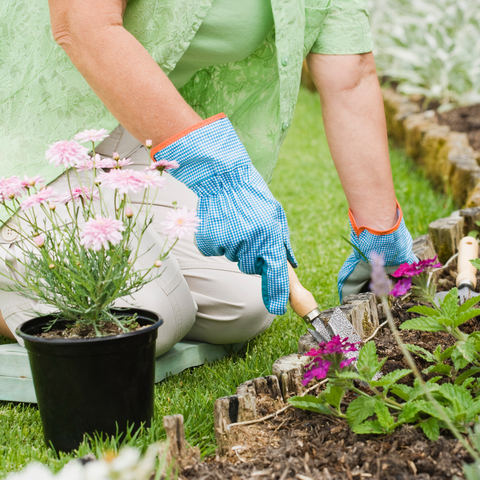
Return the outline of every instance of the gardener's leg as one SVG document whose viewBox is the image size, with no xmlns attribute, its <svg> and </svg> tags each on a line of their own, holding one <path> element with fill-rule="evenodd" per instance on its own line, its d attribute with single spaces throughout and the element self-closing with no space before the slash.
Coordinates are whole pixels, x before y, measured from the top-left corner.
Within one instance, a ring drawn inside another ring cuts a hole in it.
<svg viewBox="0 0 480 480">
<path fill-rule="evenodd" d="M 238 268 L 237 264 L 229 261 L 224 257 L 204 257 L 195 246 L 193 237 L 188 237 L 178 241 L 173 251 L 197 307 L 195 324 L 185 338 L 212 343 L 223 344 L 235 343 L 247 340 L 256 336 L 266 329 L 273 321 L 274 315 L 269 314 L 263 303 L 261 291 L 261 280 L 259 276 L 243 274 Z M 161 224 L 167 213 L 173 209 L 172 201 L 176 201 L 180 207 L 185 205 L 190 209 L 196 209 L 197 199 L 195 194 L 168 174 L 164 174 L 167 178 L 167 187 L 159 191 L 155 200 L 153 210 L 155 217 L 153 225 L 163 240 Z M 122 157 L 130 157 L 135 162 L 132 167 L 142 170 L 151 163 L 145 148 L 120 126 L 96 150 L 103 155 L 109 156 L 115 151 Z M 141 199 L 132 194 L 132 200 L 139 203 Z"/>
</svg>

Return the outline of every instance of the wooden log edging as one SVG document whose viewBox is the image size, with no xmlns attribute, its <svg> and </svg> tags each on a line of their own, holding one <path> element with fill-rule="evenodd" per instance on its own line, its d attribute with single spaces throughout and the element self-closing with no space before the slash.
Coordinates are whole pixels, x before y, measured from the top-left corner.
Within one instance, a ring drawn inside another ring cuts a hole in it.
<svg viewBox="0 0 480 480">
<path fill-rule="evenodd" d="M 410 102 L 408 98 L 390 88 L 382 89 L 388 133 L 424 170 L 429 178 L 446 193 L 451 193 L 456 204 L 460 207 L 475 207 L 480 206 L 480 168 L 478 164 L 478 153 L 474 151 L 470 145 L 466 134 L 453 131 L 447 126 L 438 124 L 438 120 L 434 111 L 420 112 L 420 108 L 416 103 Z"/>
</svg>

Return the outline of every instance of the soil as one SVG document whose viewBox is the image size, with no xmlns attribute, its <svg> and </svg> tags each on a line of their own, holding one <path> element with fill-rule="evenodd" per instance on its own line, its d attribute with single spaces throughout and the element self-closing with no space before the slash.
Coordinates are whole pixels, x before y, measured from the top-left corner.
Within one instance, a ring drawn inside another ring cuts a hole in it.
<svg viewBox="0 0 480 480">
<path fill-rule="evenodd" d="M 303 480 L 333 480 L 356 479 L 401 480 L 415 478 L 419 480 L 436 480 L 451 479 L 455 476 L 463 478 L 462 465 L 471 461 L 470 457 L 455 439 L 442 436 L 435 442 L 428 441 L 423 433 L 410 426 L 404 426 L 390 435 L 355 435 L 344 421 L 331 417 L 300 410 L 291 410 L 264 424 L 241 427 L 239 443 L 231 449 L 226 457 L 207 460 L 181 472 L 179 479 L 221 480 L 267 479 L 278 480 L 296 479 Z"/>
<path fill-rule="evenodd" d="M 462 465 L 473 461 L 461 445 L 445 430 L 436 442 L 429 441 L 420 430 L 406 424 L 390 435 L 355 435 L 344 420 L 297 409 L 290 409 L 271 420 L 256 424 L 234 427 L 237 434 L 235 444 L 225 457 L 208 458 L 204 461 L 180 472 L 180 479 L 223 480 L 265 479 L 280 480 L 296 479 L 303 480 L 332 480 L 349 479 L 401 480 L 414 478 L 420 480 L 463 478 Z M 379 358 L 389 357 L 382 371 L 386 373 L 401 368 L 409 368 L 388 327 L 377 333 L 375 341 Z M 412 331 L 400 331 L 404 342 L 416 344 L 432 352 L 439 343 L 444 348 L 454 344 L 454 338 L 447 334 Z M 404 302 L 397 299 L 393 302 L 392 309 L 397 326 L 416 315 L 406 311 L 415 304 L 408 299 Z M 438 291 L 448 290 L 454 286 L 456 265 L 452 265 L 440 274 Z M 267 397 L 261 397 L 258 406 L 260 416 L 273 413 L 280 407 Z M 480 329 L 480 319 L 474 318 L 460 328 L 467 333 Z M 415 355 L 420 370 L 430 365 Z M 411 385 L 414 377 L 408 376 L 401 381 Z"/>
<path fill-rule="evenodd" d="M 93 325 L 81 325 L 71 324 L 63 329 L 57 329 L 53 328 L 49 331 L 34 335 L 38 337 L 53 339 L 81 339 L 96 338 L 97 336 Z M 103 337 L 118 335 L 125 333 L 120 327 L 113 323 L 99 322 L 98 329 Z M 147 327 L 146 326 L 142 326 L 135 322 L 134 322 L 129 330 L 129 332 L 137 331 Z"/>
<path fill-rule="evenodd" d="M 475 151 L 480 151 L 480 104 L 473 105 L 455 108 L 447 112 L 441 113 L 437 113 L 439 123 L 442 125 L 448 125 L 452 130 L 466 133 L 468 137 L 470 144 Z"/>
</svg>

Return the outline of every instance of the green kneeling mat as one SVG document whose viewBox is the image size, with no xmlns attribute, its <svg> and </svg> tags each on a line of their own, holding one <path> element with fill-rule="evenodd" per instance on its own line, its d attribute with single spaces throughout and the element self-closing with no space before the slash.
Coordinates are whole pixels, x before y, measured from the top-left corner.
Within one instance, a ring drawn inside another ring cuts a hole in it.
<svg viewBox="0 0 480 480">
<path fill-rule="evenodd" d="M 0 400 L 7 401 L 37 403 L 26 349 L 17 344 L 0 345 Z M 188 368 L 205 364 L 222 358 L 234 351 L 238 351 L 245 343 L 223 346 L 197 342 L 184 341 L 177 344 L 166 353 L 156 359 L 155 376 L 155 383 L 159 382 L 169 376 L 177 374 Z"/>
</svg>

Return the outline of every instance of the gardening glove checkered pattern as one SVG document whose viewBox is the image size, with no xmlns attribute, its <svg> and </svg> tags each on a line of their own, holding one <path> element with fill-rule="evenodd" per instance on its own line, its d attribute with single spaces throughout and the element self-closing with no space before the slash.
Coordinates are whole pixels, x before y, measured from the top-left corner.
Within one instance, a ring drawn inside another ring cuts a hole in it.
<svg viewBox="0 0 480 480">
<path fill-rule="evenodd" d="M 241 271 L 247 274 L 257 274 L 262 276 L 262 295 L 265 306 L 272 314 L 285 314 L 289 294 L 289 279 L 287 267 L 287 258 L 293 266 L 297 265 L 291 246 L 286 215 L 279 202 L 275 200 L 267 185 L 255 168 L 229 120 L 224 114 L 218 114 L 181 133 L 152 149 L 151 155 L 154 160 L 176 160 L 181 167 L 168 172 L 174 177 L 189 187 L 199 198 L 197 214 L 201 221 L 196 236 L 197 247 L 204 256 L 224 256 L 231 261 L 237 262 Z"/>
<path fill-rule="evenodd" d="M 349 216 L 351 231 L 350 241 L 354 245 L 353 252 L 344 263 L 338 275 L 338 289 L 340 300 L 351 294 L 357 294 L 365 290 L 370 280 L 371 272 L 371 267 L 362 256 L 360 252 L 370 261 L 373 252 L 383 255 L 386 273 L 393 273 L 401 263 L 412 263 L 418 261 L 412 250 L 412 238 L 404 222 L 401 208 L 397 202 L 398 221 L 394 227 L 386 231 L 377 231 L 364 227 L 358 227 L 350 209 Z"/>
</svg>

